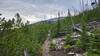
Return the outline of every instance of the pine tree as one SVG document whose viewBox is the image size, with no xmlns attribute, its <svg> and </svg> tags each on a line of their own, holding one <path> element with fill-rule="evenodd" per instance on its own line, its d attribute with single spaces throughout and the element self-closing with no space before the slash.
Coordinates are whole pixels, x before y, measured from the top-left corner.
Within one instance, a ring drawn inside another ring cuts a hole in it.
<svg viewBox="0 0 100 56">
<path fill-rule="evenodd" d="M 58 12 L 58 16 L 57 25 L 57 37 L 59 35 L 60 29 L 60 12 Z"/>
<path fill-rule="evenodd" d="M 15 16 L 16 20 L 16 25 L 17 27 L 21 27 L 22 19 L 23 18 L 21 18 L 19 13 L 18 12 Z"/>
</svg>

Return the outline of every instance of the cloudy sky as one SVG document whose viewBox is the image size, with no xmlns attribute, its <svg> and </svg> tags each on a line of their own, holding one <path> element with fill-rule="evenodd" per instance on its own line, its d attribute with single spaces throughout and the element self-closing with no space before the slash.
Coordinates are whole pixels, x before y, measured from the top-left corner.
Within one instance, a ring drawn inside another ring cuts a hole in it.
<svg viewBox="0 0 100 56">
<path fill-rule="evenodd" d="M 20 13 L 22 17 L 26 20 L 28 20 L 32 22 L 35 22 L 43 20 L 44 18 L 47 19 L 52 17 L 56 17 L 58 12 L 58 11 L 62 12 L 62 16 L 68 15 L 67 14 L 67 9 L 70 9 L 72 14 L 74 14 L 73 9 L 77 10 L 78 11 L 82 10 L 81 9 L 80 1 L 82 0 L 1 0 L 0 3 L 0 13 L 4 14 L 2 15 L 8 17 L 13 17 L 16 13 Z M 89 3 L 90 5 L 90 0 L 84 0 L 84 4 Z"/>
</svg>

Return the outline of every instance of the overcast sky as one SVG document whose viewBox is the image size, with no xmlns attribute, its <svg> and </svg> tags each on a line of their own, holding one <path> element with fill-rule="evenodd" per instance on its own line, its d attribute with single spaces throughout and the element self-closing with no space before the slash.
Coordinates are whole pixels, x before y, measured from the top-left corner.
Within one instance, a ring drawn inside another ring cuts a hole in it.
<svg viewBox="0 0 100 56">
<path fill-rule="evenodd" d="M 58 12 L 59 11 L 63 13 L 61 14 L 65 16 L 66 14 L 67 16 L 67 9 L 69 9 L 73 12 L 70 12 L 73 14 L 74 13 L 73 10 L 74 9 L 80 11 L 81 9 L 80 1 L 82 0 L 1 0 L 0 3 L 0 14 L 1 12 L 4 16 L 9 17 L 13 17 L 16 13 L 20 13 L 23 18 L 27 18 L 27 20 L 34 22 L 38 21 L 43 20 L 44 16 L 45 18 L 56 17 Z M 84 0 L 84 4 L 89 3 L 90 5 L 90 0 Z"/>
</svg>

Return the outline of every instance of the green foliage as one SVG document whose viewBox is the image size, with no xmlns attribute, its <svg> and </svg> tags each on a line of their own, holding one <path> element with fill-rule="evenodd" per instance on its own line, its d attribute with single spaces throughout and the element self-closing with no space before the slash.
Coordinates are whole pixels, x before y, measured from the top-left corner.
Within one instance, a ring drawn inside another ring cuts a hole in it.
<svg viewBox="0 0 100 56">
<path fill-rule="evenodd" d="M 66 49 L 71 48 L 71 46 L 69 45 L 63 45 L 63 48 Z"/>
<path fill-rule="evenodd" d="M 100 34 L 100 30 L 99 32 L 100 29 L 97 28 L 93 28 L 95 29 L 89 32 L 93 33 L 90 35 L 87 34 L 87 31 L 88 33 L 90 29 L 87 27 L 88 22 L 95 21 L 100 21 L 100 16 L 99 15 L 100 13 L 98 12 L 98 8 L 95 8 L 95 9 L 87 11 L 85 11 L 79 14 L 80 15 L 73 16 L 71 17 L 74 23 L 74 24 L 78 24 L 76 23 L 81 24 L 81 27 L 83 31 L 81 32 L 81 36 L 79 40 L 76 40 L 76 46 L 81 47 L 84 51 L 93 53 L 93 55 L 91 54 L 87 54 L 91 56 L 92 56 L 100 55 L 100 48 L 99 50 L 100 44 L 99 46 L 100 40 L 99 38 Z M 67 32 L 71 33 L 70 27 L 71 29 L 70 25 L 72 25 L 71 22 L 72 24 L 70 17 L 67 17 L 63 20 L 62 21 L 63 23 L 61 24 L 65 26 L 66 24 L 67 28 Z M 68 36 L 70 35 L 67 36 L 70 38 L 66 39 L 67 41 L 66 42 L 71 45 L 71 44 L 74 45 L 70 42 L 74 42 L 70 40 L 72 39 Z"/>
<path fill-rule="evenodd" d="M 79 38 L 76 42 L 76 46 L 79 47 L 81 47 L 81 42 Z"/>
<path fill-rule="evenodd" d="M 100 54 L 96 54 L 91 52 L 86 52 L 88 53 L 84 56 L 100 56 Z"/>
<path fill-rule="evenodd" d="M 51 50 L 55 49 L 55 47 L 56 45 L 52 43 L 50 45 L 50 49 L 53 49 Z"/>
<path fill-rule="evenodd" d="M 75 42 L 71 36 L 72 35 L 67 35 L 66 40 L 65 39 L 67 46 L 68 44 L 73 45 Z"/>
<path fill-rule="evenodd" d="M 0 56 L 21 56 L 25 55 L 23 53 L 26 48 L 27 48 L 28 52 L 31 56 L 36 56 L 37 54 L 37 56 L 41 54 L 41 49 L 42 51 L 41 47 L 43 46 L 41 46 L 46 38 L 48 33 L 47 33 L 49 28 L 48 24 L 39 24 L 29 25 L 29 24 L 28 20 L 25 24 L 21 22 L 23 21 L 20 20 L 22 20 L 19 14 L 16 14 L 16 17 L 11 20 L 6 21 L 5 18 L 0 18 Z M 2 29 L 4 30 L 1 30 Z"/>
</svg>

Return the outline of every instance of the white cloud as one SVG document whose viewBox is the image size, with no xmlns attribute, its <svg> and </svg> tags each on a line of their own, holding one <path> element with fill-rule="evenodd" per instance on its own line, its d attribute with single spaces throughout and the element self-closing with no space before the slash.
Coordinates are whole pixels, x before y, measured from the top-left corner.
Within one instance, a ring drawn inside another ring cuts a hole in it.
<svg viewBox="0 0 100 56">
<path fill-rule="evenodd" d="M 44 17 L 45 15 L 47 19 L 52 17 L 56 17 L 56 16 L 58 12 L 58 11 L 66 13 L 63 15 L 67 15 L 67 9 L 70 8 L 71 9 L 73 7 L 78 10 L 80 10 L 80 0 L 3 0 L 1 1 L 0 2 L 0 12 L 4 14 L 4 16 L 10 17 L 14 16 L 14 14 L 18 12 L 19 13 L 29 20 L 33 22 L 34 21 L 38 21 L 43 19 Z M 34 16 L 38 18 L 39 19 L 35 19 Z M 86 2 L 88 0 L 84 0 L 86 4 Z M 72 13 L 73 15 L 73 10 Z M 28 16 L 30 17 L 27 17 Z"/>
</svg>

